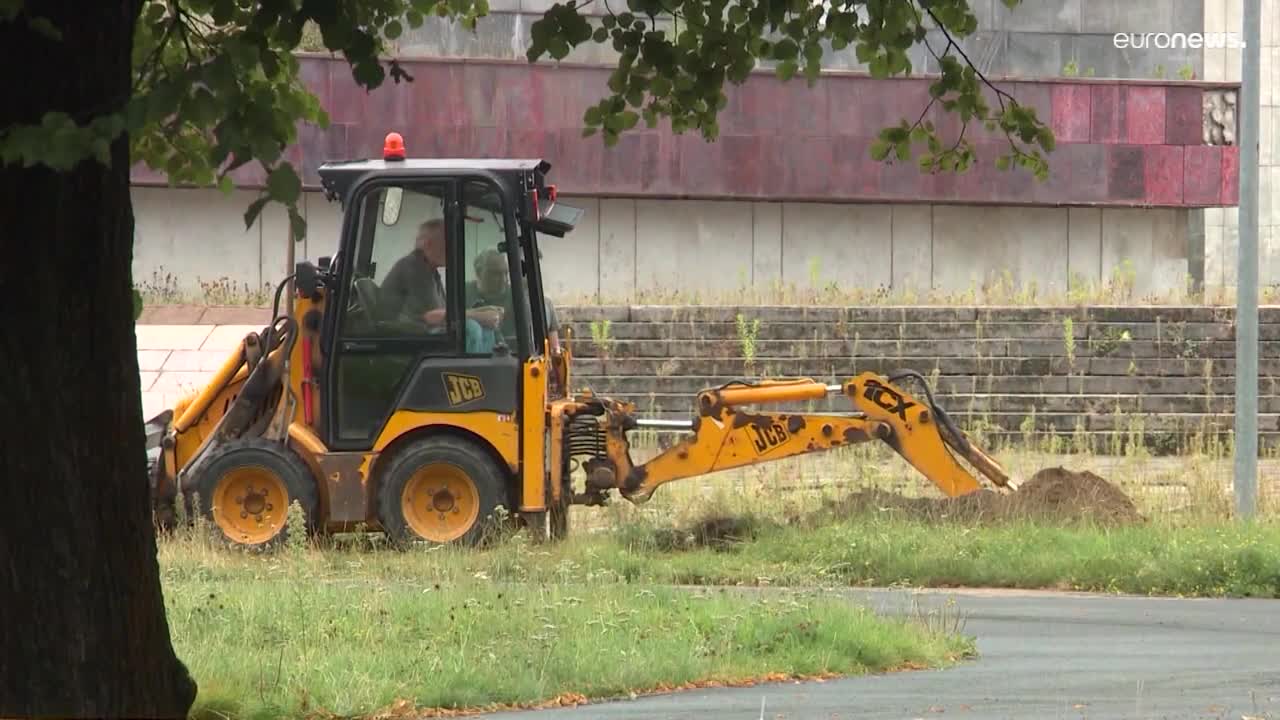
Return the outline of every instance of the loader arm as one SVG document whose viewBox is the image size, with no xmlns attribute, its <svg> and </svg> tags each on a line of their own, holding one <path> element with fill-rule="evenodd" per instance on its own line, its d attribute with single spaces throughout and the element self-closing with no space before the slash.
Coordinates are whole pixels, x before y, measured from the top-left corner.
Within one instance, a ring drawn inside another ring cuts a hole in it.
<svg viewBox="0 0 1280 720">
<path fill-rule="evenodd" d="M 737 382 L 698 393 L 698 410 L 689 436 L 642 464 L 632 464 L 626 431 L 647 423 L 624 417 L 608 421 L 607 446 L 611 469 L 598 464 L 589 470 L 589 485 L 615 485 L 623 496 L 635 503 L 645 502 L 657 488 L 667 482 L 877 440 L 885 442 L 950 498 L 981 490 L 979 479 L 959 462 L 952 450 L 996 486 L 1007 487 L 1012 483 L 1003 467 L 971 443 L 942 410 L 934 405 L 922 377 L 910 371 L 892 376 L 920 378 L 928 401 L 920 401 L 877 373 L 865 373 L 838 385 L 828 385 L 809 379 L 768 380 L 751 383 Z M 739 406 L 823 399 L 836 391 L 851 399 L 853 412 L 824 414 L 746 411 Z M 624 415 L 615 409 L 609 415 Z"/>
</svg>

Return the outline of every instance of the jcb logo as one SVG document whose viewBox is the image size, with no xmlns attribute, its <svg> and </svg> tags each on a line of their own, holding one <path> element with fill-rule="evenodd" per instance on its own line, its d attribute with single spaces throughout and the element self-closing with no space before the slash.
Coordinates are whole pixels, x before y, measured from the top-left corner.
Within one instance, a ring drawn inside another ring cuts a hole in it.
<svg viewBox="0 0 1280 720">
<path fill-rule="evenodd" d="M 907 401 L 896 391 L 873 380 L 868 380 L 865 388 L 864 397 L 890 413 L 896 414 L 901 420 L 906 421 L 906 410 L 917 403 Z"/>
<path fill-rule="evenodd" d="M 450 373 L 445 373 L 443 376 L 450 406 L 457 406 L 484 398 L 484 389 L 480 379 L 472 376 Z"/>
<path fill-rule="evenodd" d="M 758 425 L 748 425 L 753 444 L 758 454 L 763 454 L 774 449 L 788 440 L 790 436 L 786 429 L 779 423 L 774 423 L 770 425 L 762 427 Z"/>
</svg>

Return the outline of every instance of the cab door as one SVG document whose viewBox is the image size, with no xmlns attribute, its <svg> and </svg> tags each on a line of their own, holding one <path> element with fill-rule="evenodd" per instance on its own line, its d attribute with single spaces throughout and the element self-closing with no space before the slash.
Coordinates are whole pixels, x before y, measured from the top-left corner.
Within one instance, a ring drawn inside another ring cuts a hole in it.
<svg viewBox="0 0 1280 720">
<path fill-rule="evenodd" d="M 345 244 L 337 312 L 331 313 L 331 354 L 326 376 L 328 381 L 326 439 L 331 449 L 350 451 L 377 449 L 379 439 L 416 425 L 443 422 L 474 427 L 477 419 L 490 426 L 506 421 L 513 442 L 503 443 L 500 431 L 489 432 L 503 456 L 516 457 L 514 418 L 518 412 L 520 361 L 501 329 L 503 312 L 476 306 L 467 289 L 474 284 L 474 260 L 482 250 L 499 244 L 503 227 L 490 225 L 484 233 L 472 227 L 480 215 L 466 202 L 473 182 L 450 179 L 381 181 L 363 190 L 344 229 L 354 241 Z M 388 427 L 397 416 L 406 428 Z"/>
</svg>

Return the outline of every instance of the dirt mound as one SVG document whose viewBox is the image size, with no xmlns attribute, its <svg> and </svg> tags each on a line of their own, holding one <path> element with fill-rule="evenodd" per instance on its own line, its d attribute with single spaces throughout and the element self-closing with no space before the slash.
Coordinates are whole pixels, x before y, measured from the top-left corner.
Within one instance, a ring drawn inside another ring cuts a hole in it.
<svg viewBox="0 0 1280 720">
<path fill-rule="evenodd" d="M 1061 523 L 1084 521 L 1105 525 L 1121 525 L 1141 522 L 1142 518 L 1132 500 L 1116 486 L 1090 472 L 1074 472 L 1057 467 L 1041 470 L 1024 483 L 1016 492 L 1005 494 L 986 489 L 956 498 L 909 497 L 878 490 L 861 491 L 830 504 L 821 514 L 824 518 L 891 511 L 910 518 L 934 521 L 944 520 L 978 522 L 1025 519 Z"/>
</svg>

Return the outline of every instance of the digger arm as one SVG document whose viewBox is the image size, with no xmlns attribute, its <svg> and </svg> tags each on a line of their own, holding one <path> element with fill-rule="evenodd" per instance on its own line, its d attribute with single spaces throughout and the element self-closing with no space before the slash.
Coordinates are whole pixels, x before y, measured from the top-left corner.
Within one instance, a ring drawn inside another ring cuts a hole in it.
<svg viewBox="0 0 1280 720">
<path fill-rule="evenodd" d="M 645 502 L 659 486 L 672 481 L 875 440 L 884 441 L 950 498 L 980 490 L 978 479 L 956 460 L 953 450 L 993 483 L 1004 488 L 1011 483 L 1007 471 L 968 440 L 940 408 L 909 395 L 889 379 L 874 373 L 865 373 L 838 385 L 827 385 L 808 379 L 761 381 L 753 384 L 736 383 L 698 393 L 698 415 L 693 421 L 691 435 L 643 464 L 632 465 L 625 430 L 640 424 L 635 421 L 608 422 L 607 440 L 608 454 L 617 475 L 610 478 L 627 500 Z M 856 411 L 845 414 L 768 413 L 742 411 L 739 406 L 823 399 L 835 391 L 850 398 Z M 909 371 L 894 377 L 920 376 Z"/>
</svg>

